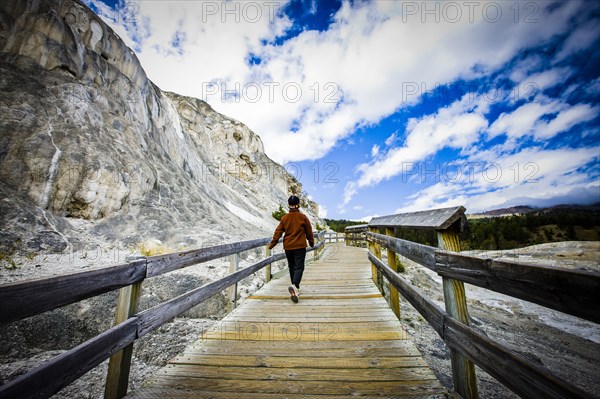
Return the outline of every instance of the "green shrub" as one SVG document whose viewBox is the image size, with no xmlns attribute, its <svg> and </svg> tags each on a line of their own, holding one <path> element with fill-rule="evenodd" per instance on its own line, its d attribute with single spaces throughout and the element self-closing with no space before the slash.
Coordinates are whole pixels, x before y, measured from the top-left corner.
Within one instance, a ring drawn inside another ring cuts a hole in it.
<svg viewBox="0 0 600 399">
<path fill-rule="evenodd" d="M 280 221 L 283 216 L 287 213 L 284 208 L 280 205 L 278 210 L 272 212 L 272 216 L 277 220 Z"/>
<path fill-rule="evenodd" d="M 406 270 L 404 265 L 400 260 L 397 254 L 395 256 L 396 264 L 398 271 L 398 273 L 404 273 Z"/>
</svg>

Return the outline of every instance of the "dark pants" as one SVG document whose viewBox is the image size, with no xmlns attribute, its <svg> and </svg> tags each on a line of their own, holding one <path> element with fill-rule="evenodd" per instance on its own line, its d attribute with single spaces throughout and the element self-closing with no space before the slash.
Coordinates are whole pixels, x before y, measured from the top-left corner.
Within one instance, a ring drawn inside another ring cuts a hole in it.
<svg viewBox="0 0 600 399">
<path fill-rule="evenodd" d="M 306 252 L 306 248 L 301 248 L 303 249 L 287 250 L 285 252 L 288 263 L 288 266 L 290 275 L 291 283 L 297 287 L 295 288 L 300 288 L 300 283 L 303 275 L 305 263 Z"/>
</svg>

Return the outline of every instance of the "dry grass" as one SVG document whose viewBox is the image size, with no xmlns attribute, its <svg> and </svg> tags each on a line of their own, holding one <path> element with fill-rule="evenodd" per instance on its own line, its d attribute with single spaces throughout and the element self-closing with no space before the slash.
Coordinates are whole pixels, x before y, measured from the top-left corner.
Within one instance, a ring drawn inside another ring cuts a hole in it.
<svg viewBox="0 0 600 399">
<path fill-rule="evenodd" d="M 160 255 L 172 252 L 174 252 L 174 250 L 157 240 L 149 239 L 151 240 L 146 240 L 136 245 L 135 250 L 144 256 L 151 256 Z"/>
</svg>

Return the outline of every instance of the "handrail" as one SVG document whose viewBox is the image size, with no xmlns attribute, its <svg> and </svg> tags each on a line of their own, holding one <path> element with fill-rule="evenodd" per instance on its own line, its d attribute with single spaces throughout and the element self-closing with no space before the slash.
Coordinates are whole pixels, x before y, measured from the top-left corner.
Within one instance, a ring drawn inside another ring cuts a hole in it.
<svg viewBox="0 0 600 399">
<path fill-rule="evenodd" d="M 179 269 L 241 252 L 266 245 L 271 241 L 271 236 L 259 239 L 225 244 L 209 247 L 186 251 L 154 256 L 147 258 L 147 266 L 148 268 L 147 277 L 151 277 L 155 276 Z"/>
<path fill-rule="evenodd" d="M 419 290 L 374 255 L 369 252 L 368 257 L 388 279 L 421 314 L 448 345 L 458 350 L 499 381 L 521 396 L 528 398 L 591 398 L 593 396 L 572 385 L 565 380 L 550 373 L 544 368 L 535 364 L 523 356 L 492 340 L 476 330 L 456 320 L 430 300 Z"/>
<path fill-rule="evenodd" d="M 596 306 L 600 289 L 600 272 L 568 270 L 561 268 L 507 261 L 501 261 L 475 256 L 454 253 L 436 248 L 380 234 L 368 232 L 367 235 L 386 247 L 428 268 L 444 277 L 448 277 L 550 308 L 600 324 L 600 309 Z"/>
<path fill-rule="evenodd" d="M 0 286 L 0 325 L 28 317 L 104 293 L 136 283 L 148 278 L 186 267 L 223 257 L 265 245 L 271 241 L 270 237 L 260 239 L 238 242 L 149 257 L 139 257 L 134 261 L 86 271 L 8 284 Z"/>
<path fill-rule="evenodd" d="M 463 284 L 468 283 L 528 301 L 600 324 L 600 310 L 596 305 L 600 288 L 600 272 L 579 271 L 508 261 L 501 261 L 454 252 L 459 251 L 458 232 L 467 227 L 463 206 L 373 218 L 368 226 L 369 232 L 365 233 L 369 246 L 368 256 L 373 268 L 373 281 L 382 289 L 384 276 L 390 283 L 390 304 L 399 317 L 398 293 L 402 294 L 423 316 L 450 348 L 453 372 L 453 380 L 456 392 L 464 398 L 478 398 L 475 374 L 473 364 L 477 364 L 517 394 L 530 398 L 589 398 L 593 396 L 499 343 L 493 341 L 469 326 L 469 317 Z M 410 283 L 397 273 L 395 254 L 400 254 L 435 272 L 443 278 L 445 312 Z M 437 231 L 439 247 L 437 248 L 396 238 L 394 229 L 407 227 Z M 381 246 L 388 248 L 388 265 L 381 260 Z M 386 234 L 379 234 L 384 227 Z"/>
<path fill-rule="evenodd" d="M 285 253 L 278 253 L 216 281 L 211 282 L 151 308 L 133 315 L 126 320 L 5 384 L 0 387 L 0 398 L 46 398 L 51 396 L 133 342 L 196 305 L 274 262 L 284 259 Z M 25 294 L 18 292 L 21 303 L 20 310 L 26 310 L 30 297 L 35 297 L 35 304 L 28 313 L 29 316 L 39 313 L 130 284 L 142 281 L 147 273 L 148 265 L 154 265 L 154 276 L 184 267 L 237 253 L 264 245 L 270 242 L 270 238 L 259 239 L 140 259 L 128 264 L 97 269 L 90 271 L 0 286 L 0 298 L 5 298 L 19 288 L 26 287 Z M 76 294 L 62 296 L 59 300 L 52 300 L 51 296 L 45 295 L 49 303 L 45 306 L 41 306 L 37 295 L 33 295 L 33 287 L 46 288 L 55 293 L 76 286 L 76 280 L 94 276 L 100 277 L 90 285 L 80 287 Z M 104 272 L 111 276 L 121 276 L 124 271 L 136 271 L 129 275 L 129 283 L 125 285 L 123 277 L 111 285 L 102 277 Z M 306 252 L 317 251 L 324 245 L 325 241 L 321 240 Z M 317 234 L 318 241 L 324 234 Z M 6 301 L 1 301 L 3 307 Z"/>
<path fill-rule="evenodd" d="M 50 277 L 0 285 L 0 325 L 8 323 L 22 319 L 95 296 L 142 281 L 146 275 L 146 261 L 142 259 L 129 263 L 112 265 L 108 267 Z"/>
</svg>

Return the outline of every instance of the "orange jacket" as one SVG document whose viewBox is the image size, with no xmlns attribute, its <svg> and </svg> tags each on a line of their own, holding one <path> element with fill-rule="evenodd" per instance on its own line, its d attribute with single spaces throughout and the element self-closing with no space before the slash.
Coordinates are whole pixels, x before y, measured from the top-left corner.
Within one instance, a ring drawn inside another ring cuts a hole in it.
<svg viewBox="0 0 600 399">
<path fill-rule="evenodd" d="M 273 249 L 282 235 L 285 231 L 283 242 L 284 250 L 291 250 L 305 248 L 307 247 L 306 243 L 307 239 L 311 247 L 314 246 L 314 238 L 311 224 L 308 218 L 297 209 L 290 209 L 289 213 L 283 216 L 273 235 L 273 239 L 269 245 L 269 249 Z"/>
</svg>

